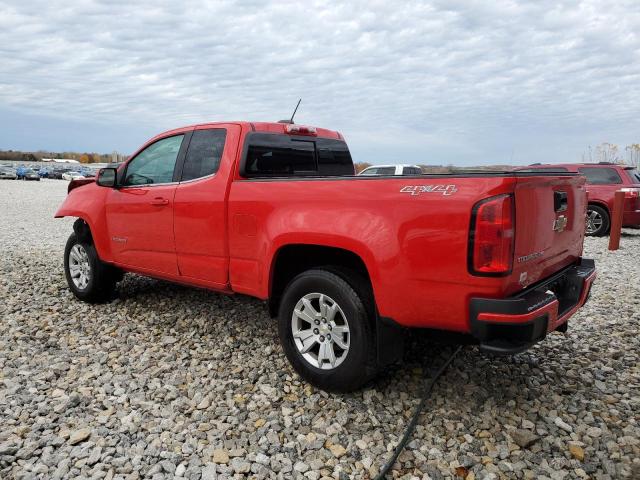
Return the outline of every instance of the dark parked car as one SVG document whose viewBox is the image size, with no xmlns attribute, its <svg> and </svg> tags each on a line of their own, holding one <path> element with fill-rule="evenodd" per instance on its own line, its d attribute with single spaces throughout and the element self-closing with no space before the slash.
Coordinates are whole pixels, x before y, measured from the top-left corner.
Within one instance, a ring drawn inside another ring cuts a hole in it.
<svg viewBox="0 0 640 480">
<path fill-rule="evenodd" d="M 49 178 L 49 176 L 53 169 L 51 168 L 53 167 L 41 167 L 38 172 L 39 176 L 42 178 Z"/>
<path fill-rule="evenodd" d="M 86 178 L 95 178 L 96 174 L 96 170 L 86 167 L 88 168 L 82 168 L 78 171 Z"/>
<path fill-rule="evenodd" d="M 34 169 L 30 168 L 26 168 L 22 173 L 21 178 L 24 180 L 31 180 L 40 181 L 40 175 Z"/>
<path fill-rule="evenodd" d="M 66 167 L 54 167 L 52 171 L 49 174 L 48 178 L 57 179 L 62 179 L 62 175 L 67 172 L 71 170 L 70 168 Z"/>
</svg>

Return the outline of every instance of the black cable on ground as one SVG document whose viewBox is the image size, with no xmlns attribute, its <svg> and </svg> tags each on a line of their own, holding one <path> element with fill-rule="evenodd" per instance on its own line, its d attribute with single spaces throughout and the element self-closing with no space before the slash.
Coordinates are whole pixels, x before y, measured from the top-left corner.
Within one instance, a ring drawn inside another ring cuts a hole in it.
<svg viewBox="0 0 640 480">
<path fill-rule="evenodd" d="M 453 353 L 439 369 L 425 384 L 420 402 L 416 408 L 400 442 L 396 447 L 391 457 L 383 467 L 374 480 L 384 480 L 387 474 L 395 463 L 408 442 L 417 424 L 420 415 L 434 387 L 435 383 L 460 351 L 463 347 L 459 345 Z"/>
</svg>

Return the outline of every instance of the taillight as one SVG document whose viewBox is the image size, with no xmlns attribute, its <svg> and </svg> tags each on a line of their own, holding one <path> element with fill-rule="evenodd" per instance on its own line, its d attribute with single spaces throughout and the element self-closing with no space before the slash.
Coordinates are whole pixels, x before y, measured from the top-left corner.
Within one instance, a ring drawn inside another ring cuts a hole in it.
<svg viewBox="0 0 640 480">
<path fill-rule="evenodd" d="M 470 232 L 469 249 L 469 269 L 472 274 L 490 276 L 501 276 L 509 274 L 512 269 L 514 244 L 514 214 L 513 195 L 501 195 L 480 201 L 473 207 Z"/>
<path fill-rule="evenodd" d="M 625 193 L 625 198 L 636 198 L 640 197 L 640 188 L 624 188 L 620 189 Z"/>
</svg>

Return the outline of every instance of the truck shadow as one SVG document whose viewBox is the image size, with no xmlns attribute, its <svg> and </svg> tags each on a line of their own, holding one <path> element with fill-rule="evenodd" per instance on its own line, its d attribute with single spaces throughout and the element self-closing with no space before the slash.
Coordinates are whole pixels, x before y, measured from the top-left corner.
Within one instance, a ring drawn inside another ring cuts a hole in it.
<svg viewBox="0 0 640 480">
<path fill-rule="evenodd" d="M 495 406 L 507 406 L 508 402 L 541 401 L 551 393 L 572 395 L 577 391 L 592 388 L 586 385 L 567 385 L 564 371 L 557 371 L 558 361 L 544 361 L 557 348 L 566 348 L 557 344 L 550 347 L 545 344 L 515 356 L 497 356 L 485 354 L 473 345 L 465 346 L 436 385 L 433 396 L 442 396 L 452 402 L 480 408 L 488 401 Z M 273 348 L 273 353 L 289 368 L 279 344 L 276 321 L 269 318 L 265 302 L 241 295 L 230 296 L 128 274 L 118 289 L 118 302 L 137 302 L 137 298 L 144 299 L 145 307 L 152 310 L 154 323 L 186 334 L 195 329 L 204 335 L 218 336 L 231 334 L 236 337 L 260 329 L 262 333 L 260 344 L 264 346 L 265 339 Z M 404 392 L 419 399 L 425 383 L 456 348 L 457 344 L 435 340 L 426 332 L 416 330 L 409 333 L 403 361 L 385 369 L 361 391 L 336 396 L 358 410 L 362 409 L 363 391 L 373 390 L 384 396 Z M 181 310 L 180 320 L 167 314 L 167 310 Z M 185 318 L 184 309 L 191 313 L 192 318 Z M 156 298 L 149 302 L 149 296 Z"/>
<path fill-rule="evenodd" d="M 515 355 L 494 355 L 483 353 L 476 345 L 466 345 L 436 384 L 433 395 L 444 395 L 455 404 L 461 401 L 466 405 L 474 405 L 479 408 L 488 401 L 496 406 L 503 406 L 515 402 L 543 401 L 552 392 L 558 395 L 572 395 L 581 390 L 590 390 L 592 386 L 568 383 L 564 369 L 558 371 L 558 362 L 553 360 L 553 349 L 562 347 L 537 346 L 528 351 Z M 402 363 L 386 368 L 370 386 L 380 391 L 390 391 L 397 388 L 399 383 L 407 383 L 407 389 L 419 397 L 427 380 L 433 376 L 437 370 L 453 352 L 457 345 L 450 342 L 435 341 L 423 332 L 417 331 L 411 333 Z"/>
</svg>

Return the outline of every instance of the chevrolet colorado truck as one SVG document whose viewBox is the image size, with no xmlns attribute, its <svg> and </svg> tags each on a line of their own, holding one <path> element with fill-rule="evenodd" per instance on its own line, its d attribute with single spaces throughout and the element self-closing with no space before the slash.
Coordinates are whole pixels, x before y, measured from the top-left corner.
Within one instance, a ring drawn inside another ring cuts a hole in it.
<svg viewBox="0 0 640 480">
<path fill-rule="evenodd" d="M 75 180 L 55 217 L 78 217 L 64 252 L 64 269 L 70 289 L 77 298 L 94 303 L 110 299 L 124 271 L 224 293 L 245 294 L 267 300 L 271 315 L 277 317 L 280 340 L 286 356 L 300 376 L 318 387 L 336 392 L 358 389 L 382 367 L 401 358 L 405 332 L 412 327 L 451 332 L 491 353 L 515 353 L 525 350 L 555 330 L 566 331 L 568 318 L 586 302 L 596 272 L 593 260 L 582 258 L 587 202 L 583 177 L 573 173 L 517 172 L 395 176 L 356 176 L 350 153 L 342 135 L 334 131 L 288 123 L 231 122 L 196 125 L 165 132 L 152 139 L 119 168 L 102 168 L 96 179 Z"/>
</svg>

